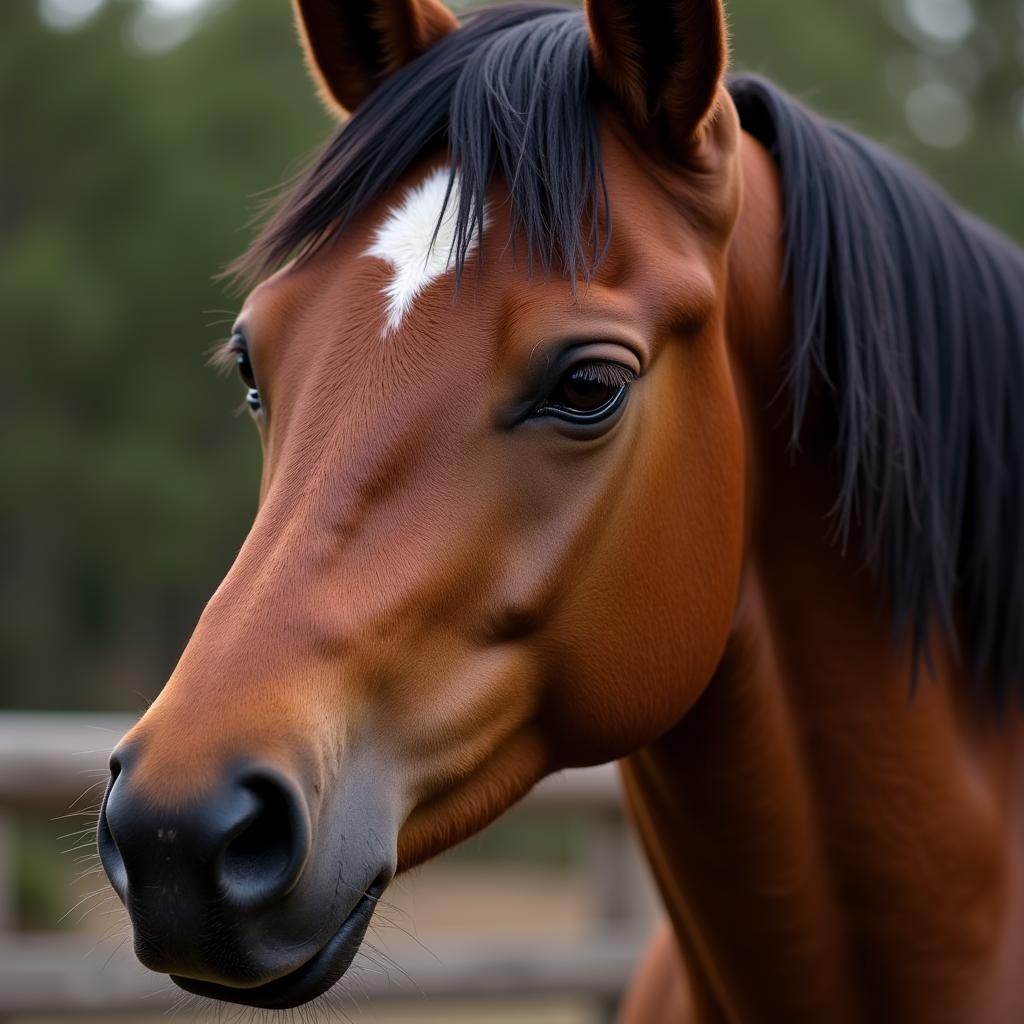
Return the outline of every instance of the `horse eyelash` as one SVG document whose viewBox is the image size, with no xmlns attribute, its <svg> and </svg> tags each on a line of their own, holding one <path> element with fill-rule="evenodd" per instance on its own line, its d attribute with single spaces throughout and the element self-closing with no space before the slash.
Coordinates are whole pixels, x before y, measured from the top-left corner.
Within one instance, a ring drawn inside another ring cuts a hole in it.
<svg viewBox="0 0 1024 1024">
<path fill-rule="evenodd" d="M 206 363 L 210 367 L 219 375 L 225 375 L 236 369 L 236 359 L 239 349 L 233 346 L 231 337 L 219 342 L 210 349 Z"/>
<path fill-rule="evenodd" d="M 637 374 L 619 363 L 594 361 L 578 364 L 568 370 L 569 375 L 581 375 L 586 379 L 610 387 L 622 387 L 635 381 Z"/>
</svg>

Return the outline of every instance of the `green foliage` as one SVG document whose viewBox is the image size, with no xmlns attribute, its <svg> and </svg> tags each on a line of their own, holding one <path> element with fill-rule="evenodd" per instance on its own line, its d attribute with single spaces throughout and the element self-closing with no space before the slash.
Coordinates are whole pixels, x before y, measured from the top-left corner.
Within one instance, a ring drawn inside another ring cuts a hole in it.
<svg viewBox="0 0 1024 1024">
<path fill-rule="evenodd" d="M 51 822 L 25 819 L 13 832 L 13 871 L 14 923 L 18 929 L 26 931 L 52 930 L 69 927 L 89 910 L 89 900 L 84 904 L 80 916 L 69 912 L 80 897 L 72 885 L 71 876 L 77 868 L 75 859 L 60 852 L 73 844 L 58 838 L 59 829 Z M 95 890 L 96 886 L 90 883 L 85 891 Z"/>
<path fill-rule="evenodd" d="M 204 366 L 206 350 L 225 332 L 237 300 L 210 278 L 243 246 L 257 193 L 292 173 L 329 127 L 309 92 L 285 3 L 234 4 L 212 11 L 196 36 L 166 56 L 143 56 L 121 43 L 134 5 L 111 4 L 78 32 L 56 33 L 42 26 L 32 4 L 0 5 L 0 115 L 4 128 L 0 264 L 4 398 L 0 411 L 0 563 L 0 704 L 35 707 L 138 706 L 157 691 L 203 605 L 239 546 L 253 507 L 259 455 L 254 431 L 236 412 L 241 396 L 234 380 L 219 380 Z"/>
<path fill-rule="evenodd" d="M 285 0 L 213 3 L 193 36 L 164 54 L 144 54 L 125 41 L 139 12 L 136 0 L 108 0 L 98 15 L 76 30 L 57 32 L 41 23 L 35 2 L 0 3 L 0 351 L 4 373 L 0 435 L 0 706 L 140 708 L 161 686 L 206 599 L 231 561 L 253 512 L 259 456 L 255 432 L 235 411 L 242 396 L 234 380 L 218 380 L 204 365 L 204 352 L 222 336 L 238 303 L 212 276 L 243 248 L 258 195 L 294 173 L 330 130 L 306 80 Z M 814 103 L 925 163 L 959 199 L 1024 238 L 1024 135 L 1016 128 L 1022 102 L 1019 9 L 1013 0 L 974 2 L 978 25 L 966 40 L 940 45 L 897 30 L 880 5 L 841 0 L 731 0 L 736 66 L 767 72 Z M 909 83 L 930 75 L 953 81 L 973 116 L 973 132 L 959 148 L 931 150 L 909 135 L 895 79 Z"/>
<path fill-rule="evenodd" d="M 800 0 L 783 5 L 746 0 L 728 0 L 735 67 L 768 75 L 815 108 L 884 143 L 927 170 L 951 195 L 1016 238 L 1024 240 L 1024 204 L 1020 192 L 1024 173 L 1024 6 L 1016 0 L 879 0 L 853 3 L 848 0 Z M 928 145 L 912 133 L 906 114 L 913 93 L 939 85 L 957 103 L 952 111 L 935 110 L 935 119 L 962 113 L 967 119 L 963 142 L 943 149 Z M 943 11 L 961 9 L 973 19 L 964 39 L 935 38 L 917 28 L 906 11 L 919 8 Z"/>
</svg>

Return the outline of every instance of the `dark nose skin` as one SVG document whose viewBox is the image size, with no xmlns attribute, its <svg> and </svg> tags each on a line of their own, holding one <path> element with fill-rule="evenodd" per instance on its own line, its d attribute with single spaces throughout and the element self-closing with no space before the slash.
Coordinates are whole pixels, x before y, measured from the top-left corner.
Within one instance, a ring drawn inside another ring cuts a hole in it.
<svg viewBox="0 0 1024 1024">
<path fill-rule="evenodd" d="M 202 977 L 215 963 L 217 977 L 233 977 L 240 985 L 257 982 L 266 969 L 252 960 L 252 943 L 224 942 L 223 925 L 230 920 L 232 936 L 259 929 L 259 921 L 297 887 L 310 853 L 310 816 L 300 789 L 281 773 L 265 766 L 249 764 L 230 768 L 216 787 L 186 804 L 162 807 L 133 783 L 130 764 L 115 754 L 111 763 L 111 780 L 100 817 L 98 839 L 101 859 L 111 882 L 136 922 L 136 953 L 145 965 L 156 971 Z"/>
<path fill-rule="evenodd" d="M 265 1009 L 287 1009 L 315 999 L 338 981 L 355 958 L 381 894 L 394 873 L 397 845 L 396 815 L 373 748 L 348 750 L 343 771 L 328 779 L 310 778 L 301 786 L 295 776 L 255 757 L 225 762 L 210 780 L 186 790 L 169 773 L 188 770 L 190 754 L 145 735 L 128 738 L 111 758 L 111 776 L 97 828 L 102 864 L 131 917 L 136 956 L 148 968 L 171 976 L 176 985 L 193 994 Z"/>
</svg>

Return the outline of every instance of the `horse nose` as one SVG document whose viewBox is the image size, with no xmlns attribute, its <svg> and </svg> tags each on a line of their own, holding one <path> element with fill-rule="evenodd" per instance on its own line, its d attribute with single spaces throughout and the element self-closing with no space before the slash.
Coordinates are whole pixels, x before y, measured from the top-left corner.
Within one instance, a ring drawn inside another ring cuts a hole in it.
<svg viewBox="0 0 1024 1024">
<path fill-rule="evenodd" d="M 230 770 L 210 792 L 167 806 L 155 802 L 145 789 L 133 783 L 131 768 L 115 753 L 111 760 L 111 778 L 99 820 L 98 839 L 101 861 L 118 895 L 132 909 L 155 918 L 193 919 L 197 923 L 225 905 L 237 912 L 260 912 L 289 894 L 298 883 L 309 856 L 311 828 L 308 808 L 297 786 L 283 774 L 265 766 L 248 765 Z"/>
</svg>

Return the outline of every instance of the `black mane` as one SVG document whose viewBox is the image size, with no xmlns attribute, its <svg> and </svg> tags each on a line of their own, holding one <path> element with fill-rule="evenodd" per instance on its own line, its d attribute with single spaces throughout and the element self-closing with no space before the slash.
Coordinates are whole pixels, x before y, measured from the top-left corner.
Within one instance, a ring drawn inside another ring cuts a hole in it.
<svg viewBox="0 0 1024 1024">
<path fill-rule="evenodd" d="M 766 81 L 747 77 L 730 88 L 745 128 L 772 152 L 780 168 L 784 190 L 787 273 L 794 293 L 794 326 L 790 366 L 794 443 L 799 437 L 812 391 L 823 383 L 831 405 L 838 485 L 834 520 L 843 539 L 856 527 L 866 561 L 892 595 L 897 627 L 910 629 L 917 651 L 927 650 L 928 622 L 937 615 L 951 638 L 961 634 L 976 679 L 988 684 L 998 704 L 1024 700 L 1024 405 L 1017 394 L 1024 386 L 1024 253 L 1006 239 L 956 207 L 918 172 L 854 133 L 818 118 Z"/>
<path fill-rule="evenodd" d="M 951 638 L 961 637 L 977 679 L 986 683 L 997 705 L 1024 701 L 1024 402 L 1014 393 L 1024 386 L 1024 254 L 1009 241 L 957 209 L 915 170 L 851 132 L 816 117 L 772 85 L 756 78 L 738 78 L 730 86 L 745 128 L 771 150 L 781 170 L 786 210 L 787 271 L 795 300 L 790 373 L 794 444 L 808 428 L 812 395 L 822 395 L 831 420 L 838 491 L 833 517 L 839 537 L 857 536 L 865 561 L 891 594 L 897 627 L 926 652 L 929 625 L 937 616 Z M 258 275 L 292 256 L 307 257 L 385 192 L 418 160 L 445 147 L 460 174 L 452 186 L 459 221 L 452 253 L 458 274 L 483 213 L 485 188 L 496 173 L 509 184 L 515 226 L 525 240 L 525 258 L 572 280 L 590 278 L 606 248 L 612 213 L 605 190 L 590 76 L 586 26 L 580 11 L 528 3 L 483 11 L 381 87 L 338 133 L 236 269 Z"/>
<path fill-rule="evenodd" d="M 426 155 L 446 147 L 460 180 L 450 199 L 459 207 L 452 257 L 459 277 L 474 234 L 483 225 L 485 190 L 497 172 L 512 192 L 513 233 L 525 236 L 526 258 L 572 279 L 589 279 L 607 245 L 605 186 L 596 119 L 590 102 L 588 40 L 582 12 L 545 4 L 523 3 L 482 10 L 466 17 L 462 29 L 443 38 L 424 55 L 388 79 L 339 130 L 281 210 L 233 269 L 246 278 L 257 277 L 294 255 L 308 256 L 396 183 L 405 172 Z"/>
</svg>

